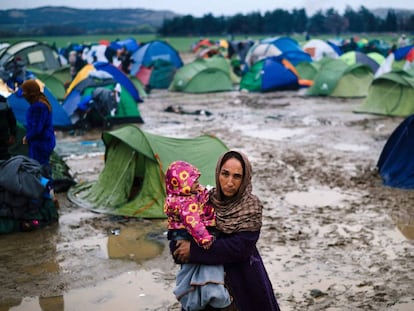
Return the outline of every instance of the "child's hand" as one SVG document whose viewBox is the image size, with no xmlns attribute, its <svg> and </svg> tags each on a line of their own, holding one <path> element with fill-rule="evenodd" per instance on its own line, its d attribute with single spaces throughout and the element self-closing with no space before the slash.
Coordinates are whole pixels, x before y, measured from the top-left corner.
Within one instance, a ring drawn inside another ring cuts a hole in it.
<svg viewBox="0 0 414 311">
<path fill-rule="evenodd" d="M 213 243 L 213 240 L 210 241 L 204 244 L 203 245 L 202 247 L 207 250 L 210 248 Z"/>
</svg>

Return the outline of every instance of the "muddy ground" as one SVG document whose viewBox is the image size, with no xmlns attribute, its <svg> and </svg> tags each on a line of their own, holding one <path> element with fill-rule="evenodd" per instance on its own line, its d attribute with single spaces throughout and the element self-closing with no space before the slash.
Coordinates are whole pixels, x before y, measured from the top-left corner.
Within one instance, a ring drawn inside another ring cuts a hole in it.
<svg viewBox="0 0 414 311">
<path fill-rule="evenodd" d="M 263 200 L 265 208 L 262 233 L 258 245 L 282 310 L 414 310 L 414 228 L 414 192 L 384 187 L 376 169 L 376 163 L 387 138 L 403 119 L 352 113 L 362 99 L 307 98 L 300 91 L 253 94 L 234 92 L 194 95 L 154 90 L 139 108 L 145 123 L 139 126 L 144 130 L 173 137 L 192 137 L 205 133 L 214 134 L 231 148 L 243 151 L 250 157 L 254 169 L 253 184 L 255 193 Z M 38 231 L 0 236 L 0 310 L 44 310 L 180 310 L 172 293 L 176 268 L 167 252 L 164 220 L 127 219 L 92 213 L 68 201 L 65 194 L 59 194 L 60 207 L 60 223 Z M 65 146 L 80 146 L 75 153 L 63 155 L 77 181 L 96 179 L 103 166 L 102 148 L 99 129 L 83 135 L 58 132 L 58 151 L 65 150 Z M 206 111 L 213 114 L 180 114 L 163 111 L 170 106 L 179 106 L 186 112 Z"/>
</svg>

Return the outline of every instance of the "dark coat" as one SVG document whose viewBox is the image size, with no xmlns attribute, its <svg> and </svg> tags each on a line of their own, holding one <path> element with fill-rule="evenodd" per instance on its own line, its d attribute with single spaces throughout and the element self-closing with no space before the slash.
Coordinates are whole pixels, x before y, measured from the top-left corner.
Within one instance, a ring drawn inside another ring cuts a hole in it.
<svg viewBox="0 0 414 311">
<path fill-rule="evenodd" d="M 9 140 L 11 136 L 16 136 L 17 126 L 16 119 L 12 109 L 10 107 L 4 97 L 0 95 L 0 159 L 7 160 L 10 156 L 8 152 L 9 144 Z"/>
<path fill-rule="evenodd" d="M 278 311 L 280 310 L 269 278 L 261 257 L 256 247 L 256 243 L 261 232 L 238 232 L 231 234 L 223 234 L 213 244 L 209 250 L 205 250 L 199 247 L 192 241 L 190 252 L 190 263 L 213 265 L 224 264 L 224 268 L 226 275 L 226 283 L 235 301 L 238 311 Z M 172 252 L 176 249 L 173 241 L 170 246 Z"/>
</svg>

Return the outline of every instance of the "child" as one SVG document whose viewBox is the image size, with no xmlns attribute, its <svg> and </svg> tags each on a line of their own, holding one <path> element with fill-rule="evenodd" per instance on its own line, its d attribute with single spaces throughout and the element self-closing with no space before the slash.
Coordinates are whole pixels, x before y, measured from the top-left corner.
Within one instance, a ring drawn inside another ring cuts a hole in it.
<svg viewBox="0 0 414 311">
<path fill-rule="evenodd" d="M 213 232 L 215 224 L 215 218 L 214 209 L 211 205 L 207 204 L 208 198 L 208 190 L 203 186 L 199 184 L 200 173 L 198 169 L 189 163 L 184 161 L 174 161 L 168 168 L 166 174 L 166 197 L 164 205 L 164 211 L 168 218 L 168 239 L 174 243 L 178 240 L 183 239 L 194 239 L 199 246 L 208 249 L 212 244 L 214 240 Z M 215 308 L 223 308 L 229 306 L 231 302 L 230 296 L 227 290 L 224 286 L 224 271 L 223 266 L 187 264 L 182 264 L 176 279 L 176 286 L 174 293 L 185 311 L 202 310 L 209 306 Z"/>
</svg>

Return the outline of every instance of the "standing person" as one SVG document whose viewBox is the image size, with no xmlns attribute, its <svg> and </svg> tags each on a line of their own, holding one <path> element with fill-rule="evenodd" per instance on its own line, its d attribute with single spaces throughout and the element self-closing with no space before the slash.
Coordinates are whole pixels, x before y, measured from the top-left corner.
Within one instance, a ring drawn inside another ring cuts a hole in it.
<svg viewBox="0 0 414 311">
<path fill-rule="evenodd" d="M 259 198 L 252 193 L 252 168 L 248 159 L 243 153 L 236 151 L 227 151 L 218 161 L 216 168 L 216 187 L 210 191 L 210 200 L 216 211 L 216 227 L 221 234 L 208 250 L 198 247 L 195 243 L 187 241 L 177 241 L 177 248 L 170 242 L 171 250 L 176 261 L 197 264 L 223 264 L 226 276 L 226 284 L 234 300 L 236 306 L 239 311 L 280 311 L 273 289 L 272 285 L 256 245 L 257 240 L 259 239 L 262 222 L 262 204 Z"/>
<path fill-rule="evenodd" d="M 0 95 L 0 160 L 8 160 L 10 157 L 8 150 L 11 145 L 15 142 L 16 133 L 17 129 L 17 124 L 15 116 L 12 109 L 8 104 L 6 98 Z"/>
<path fill-rule="evenodd" d="M 126 46 L 122 46 L 122 47 L 118 52 L 118 59 L 121 63 L 121 69 L 124 73 L 128 75 L 130 73 L 131 65 L 133 62 L 131 53 L 128 50 Z"/>
<path fill-rule="evenodd" d="M 204 249 L 210 248 L 213 243 L 214 239 L 215 216 L 213 207 L 207 203 L 208 199 L 208 190 L 203 186 L 199 184 L 200 172 L 196 167 L 185 161 L 176 161 L 171 163 L 166 172 L 165 178 L 166 186 L 166 197 L 164 205 L 164 211 L 168 218 L 168 239 L 172 241 L 185 240 L 191 240 Z M 224 285 L 224 270 L 222 265 L 214 265 L 182 264 L 181 268 L 177 274 L 176 285 L 174 293 L 182 306 L 182 310 L 189 311 L 203 310 L 210 307 L 217 308 L 223 308 L 229 306 L 231 303 L 230 295 Z"/>
<path fill-rule="evenodd" d="M 52 108 L 46 96 L 41 91 L 39 84 L 34 80 L 26 80 L 21 87 L 23 97 L 29 102 L 30 106 L 26 115 L 26 136 L 23 137 L 23 144 L 28 144 L 29 150 L 29 157 L 38 161 L 39 163 L 50 171 L 50 167 L 49 163 L 50 157 L 54 149 L 56 143 L 52 120 Z"/>
</svg>

